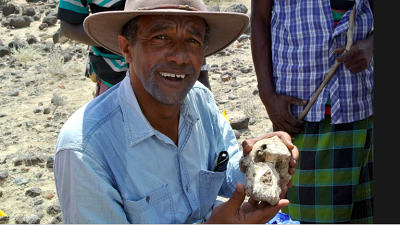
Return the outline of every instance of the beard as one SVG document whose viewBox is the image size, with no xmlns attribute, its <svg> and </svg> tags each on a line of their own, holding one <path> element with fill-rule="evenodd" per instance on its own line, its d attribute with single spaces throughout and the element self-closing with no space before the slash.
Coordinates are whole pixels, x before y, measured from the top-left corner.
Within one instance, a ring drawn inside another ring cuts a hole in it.
<svg viewBox="0 0 400 225">
<path fill-rule="evenodd" d="M 146 82 L 142 82 L 144 88 L 149 94 L 151 96 L 158 102 L 162 104 L 169 105 L 173 105 L 181 103 L 185 98 L 193 86 L 196 80 L 196 76 L 195 76 L 193 67 L 177 68 L 178 66 L 174 65 L 167 68 L 175 68 L 182 71 L 186 71 L 187 77 L 184 79 L 190 79 L 189 83 L 187 83 L 182 91 L 171 92 L 165 93 L 158 82 L 156 80 L 156 76 L 162 76 L 155 72 L 163 67 L 157 63 L 150 71 L 150 79 Z"/>
</svg>

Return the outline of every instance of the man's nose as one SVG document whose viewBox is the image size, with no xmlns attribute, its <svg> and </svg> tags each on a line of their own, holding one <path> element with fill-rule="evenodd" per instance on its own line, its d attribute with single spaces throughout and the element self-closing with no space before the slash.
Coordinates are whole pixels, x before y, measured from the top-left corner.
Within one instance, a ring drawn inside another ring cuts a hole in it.
<svg viewBox="0 0 400 225">
<path fill-rule="evenodd" d="M 189 62 L 189 58 L 187 52 L 187 50 L 184 45 L 174 45 L 167 53 L 166 57 L 167 61 L 171 62 L 175 62 L 178 65 L 184 64 Z"/>
</svg>

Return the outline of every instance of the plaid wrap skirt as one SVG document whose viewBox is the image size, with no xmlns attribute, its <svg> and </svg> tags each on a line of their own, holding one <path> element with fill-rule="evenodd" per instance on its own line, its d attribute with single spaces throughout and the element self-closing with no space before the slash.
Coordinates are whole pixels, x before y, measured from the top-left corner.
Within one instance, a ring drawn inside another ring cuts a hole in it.
<svg viewBox="0 0 400 225">
<path fill-rule="evenodd" d="M 292 220 L 296 220 L 302 223 L 373 223 L 373 116 L 353 123 L 330 125 L 331 119 L 328 115 L 324 120 L 319 122 L 306 122 L 303 133 L 296 135 L 293 142 L 298 148 L 300 153 L 298 167 L 292 178 L 293 187 L 288 189 L 286 196 L 291 203 L 281 211 L 288 214 Z"/>
</svg>

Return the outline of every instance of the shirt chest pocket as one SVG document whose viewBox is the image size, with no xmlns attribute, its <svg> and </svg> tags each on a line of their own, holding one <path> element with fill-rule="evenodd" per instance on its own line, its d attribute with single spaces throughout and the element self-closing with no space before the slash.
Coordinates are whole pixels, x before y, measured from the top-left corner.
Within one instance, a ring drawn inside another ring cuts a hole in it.
<svg viewBox="0 0 400 225">
<path fill-rule="evenodd" d="M 171 224 L 176 223 L 173 204 L 172 197 L 168 188 L 168 185 L 165 185 L 160 188 L 147 194 L 146 196 L 141 199 L 137 201 L 133 201 L 124 199 L 125 212 L 128 218 L 129 222 L 138 224 L 149 223 L 156 224 L 165 223 L 169 223 Z"/>
<path fill-rule="evenodd" d="M 208 213 L 211 209 L 218 195 L 218 193 L 221 187 L 225 177 L 225 171 L 223 172 L 214 172 L 205 170 L 201 170 L 200 173 L 199 179 L 200 179 L 199 185 L 200 189 L 199 191 L 200 205 L 200 218 L 204 218 Z"/>
</svg>

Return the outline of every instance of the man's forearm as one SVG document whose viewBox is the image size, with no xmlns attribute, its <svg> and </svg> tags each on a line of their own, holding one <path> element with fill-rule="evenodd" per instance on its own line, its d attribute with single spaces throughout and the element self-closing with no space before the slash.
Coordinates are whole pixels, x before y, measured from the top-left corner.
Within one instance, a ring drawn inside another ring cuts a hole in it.
<svg viewBox="0 0 400 225">
<path fill-rule="evenodd" d="M 84 30 L 83 23 L 75 24 L 77 23 L 70 23 L 65 21 L 61 21 L 61 27 L 60 25 L 61 30 L 66 37 L 73 40 L 92 46 L 98 46 L 98 44 L 91 39 Z"/>
<path fill-rule="evenodd" d="M 253 62 L 258 82 L 258 86 L 260 93 L 265 93 L 260 95 L 260 96 L 264 102 L 263 95 L 266 93 L 274 93 L 275 91 L 273 83 L 273 78 L 271 42 L 271 34 L 270 27 L 272 4 L 272 0 L 252 0 L 251 31 L 251 46 Z"/>
</svg>

